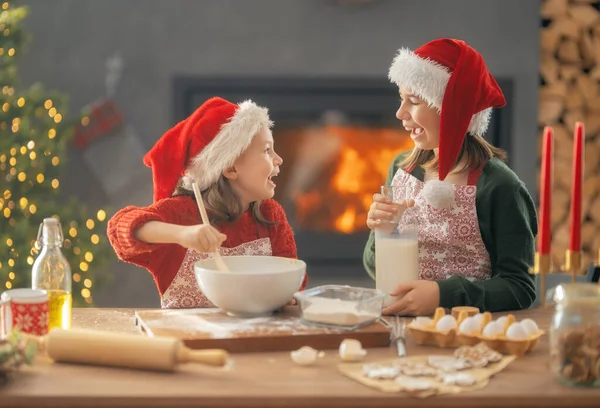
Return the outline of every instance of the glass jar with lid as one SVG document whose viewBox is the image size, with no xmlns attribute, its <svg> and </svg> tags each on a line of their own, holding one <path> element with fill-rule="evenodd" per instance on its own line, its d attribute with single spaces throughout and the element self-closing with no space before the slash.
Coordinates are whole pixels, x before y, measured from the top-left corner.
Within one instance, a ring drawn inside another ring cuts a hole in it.
<svg viewBox="0 0 600 408">
<path fill-rule="evenodd" d="M 593 283 L 572 283 L 559 285 L 550 292 L 555 308 L 549 333 L 550 345 L 551 368 L 560 381 L 569 386 L 585 386 L 600 387 L 600 285 Z"/>
</svg>

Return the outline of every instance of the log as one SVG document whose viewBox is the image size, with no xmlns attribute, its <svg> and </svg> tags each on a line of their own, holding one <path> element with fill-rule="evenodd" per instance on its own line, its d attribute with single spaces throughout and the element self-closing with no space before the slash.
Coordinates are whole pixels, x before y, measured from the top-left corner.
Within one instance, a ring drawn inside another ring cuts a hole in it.
<svg viewBox="0 0 600 408">
<path fill-rule="evenodd" d="M 596 54 L 600 51 L 594 48 L 594 40 L 590 32 L 586 30 L 586 31 L 582 33 L 579 43 L 580 49 L 580 54 L 582 58 L 582 64 L 583 68 L 588 69 L 594 67 L 598 58 Z"/>
<path fill-rule="evenodd" d="M 591 205 L 588 213 L 589 217 L 597 223 L 600 224 L 600 197 L 597 196 L 593 201 Z"/>
<path fill-rule="evenodd" d="M 581 64 L 561 64 L 559 68 L 560 75 L 560 79 L 569 84 L 581 74 Z"/>
<path fill-rule="evenodd" d="M 551 227 L 553 231 L 555 230 L 567 220 L 568 212 L 568 210 L 564 209 L 561 206 L 557 209 L 552 208 L 551 215 Z"/>
<path fill-rule="evenodd" d="M 592 34 L 591 38 L 592 42 L 592 49 L 594 52 L 594 57 L 596 60 L 596 65 L 600 65 L 600 24 L 597 24 L 592 30 Z"/>
<path fill-rule="evenodd" d="M 571 152 L 562 150 L 566 145 L 570 145 L 572 138 L 572 132 L 568 129 L 562 124 L 557 124 L 553 126 L 555 139 L 557 143 L 561 150 L 555 149 L 558 154 L 567 154 L 570 161 Z"/>
<path fill-rule="evenodd" d="M 540 99 L 562 99 L 566 98 L 568 94 L 567 85 L 564 81 L 559 81 L 554 83 L 545 85 L 540 88 Z"/>
<path fill-rule="evenodd" d="M 566 191 L 570 191 L 571 181 L 572 165 L 571 160 L 555 160 L 554 166 L 555 188 L 560 189 L 560 188 L 565 189 Z"/>
<path fill-rule="evenodd" d="M 568 220 L 562 224 L 554 231 L 553 236 L 553 240 L 556 244 L 555 248 L 556 247 L 560 248 L 563 253 L 568 247 L 569 239 L 569 231 Z"/>
<path fill-rule="evenodd" d="M 590 109 L 588 104 L 588 108 L 590 111 L 586 119 L 585 123 L 586 137 L 589 138 L 595 137 L 600 134 L 600 111 L 595 111 Z M 597 146 L 596 149 L 597 154 L 600 155 L 600 146 Z M 593 106 L 600 107 L 600 105 L 591 105 Z M 600 97 L 599 100 L 595 103 L 600 103 Z"/>
<path fill-rule="evenodd" d="M 553 262 L 555 266 L 557 271 L 564 265 L 565 250 L 568 248 L 569 242 L 569 229 L 567 223 L 563 223 L 559 228 L 554 231 L 552 238 L 553 241 L 552 246 L 552 254 Z"/>
<path fill-rule="evenodd" d="M 575 89 L 571 89 L 565 101 L 565 107 L 567 111 L 571 111 L 583 109 L 585 104 L 584 99 L 582 94 Z"/>
<path fill-rule="evenodd" d="M 589 248 L 592 244 L 593 240 L 598 233 L 598 229 L 597 225 L 593 222 L 587 221 L 583 221 L 581 228 L 581 243 Z"/>
<path fill-rule="evenodd" d="M 593 101 L 597 98 L 598 94 L 598 83 L 594 80 L 590 78 L 582 73 L 582 74 L 577 77 L 575 81 L 577 87 L 579 91 L 583 96 L 586 102 L 589 103 Z"/>
<path fill-rule="evenodd" d="M 543 2 L 541 8 L 541 16 L 546 19 L 554 19 L 560 16 L 566 15 L 568 7 L 568 0 L 548 0 Z"/>
<path fill-rule="evenodd" d="M 600 18 L 600 12 L 594 7 L 590 5 L 586 4 L 573 4 L 568 7 L 568 13 L 580 28 L 590 28 L 598 22 Z"/>
<path fill-rule="evenodd" d="M 600 24 L 593 26 L 592 29 L 591 28 L 593 38 L 600 38 Z"/>
<path fill-rule="evenodd" d="M 569 207 L 569 195 L 565 189 L 557 189 L 555 185 L 554 195 L 553 193 L 552 196 L 551 221 L 552 226 L 552 230 L 556 230 L 560 225 L 566 221 L 568 215 Z"/>
<path fill-rule="evenodd" d="M 565 112 L 563 116 L 563 121 L 568 129 L 569 129 L 573 130 L 577 121 L 585 122 L 586 116 L 583 110 L 570 110 Z"/>
<path fill-rule="evenodd" d="M 600 252 L 599 254 L 600 246 L 600 234 L 598 234 L 594 239 L 591 245 L 591 249 L 590 251 L 593 261 L 597 263 L 598 264 L 600 264 Z"/>
<path fill-rule="evenodd" d="M 592 200 L 588 198 L 584 198 L 582 201 L 582 211 L 583 219 L 586 219 L 593 201 Z"/>
<path fill-rule="evenodd" d="M 588 112 L 596 114 L 595 116 L 600 113 L 600 95 L 597 95 L 591 102 L 587 104 Z"/>
<path fill-rule="evenodd" d="M 549 54 L 554 54 L 557 48 L 561 34 L 560 32 L 554 29 L 548 28 L 543 28 L 540 35 L 541 47 L 541 51 Z"/>
<path fill-rule="evenodd" d="M 594 180 L 599 180 L 600 176 L 595 176 L 595 174 L 600 173 L 600 157 L 598 147 L 595 143 L 590 140 L 586 130 L 586 142 L 584 148 L 585 161 L 584 162 L 584 187 L 586 182 L 590 182 L 590 183 Z M 596 192 L 593 188 L 590 192 Z M 585 193 L 583 197 L 586 197 Z"/>
<path fill-rule="evenodd" d="M 560 125 L 556 125 L 554 130 L 555 140 L 555 159 L 554 164 L 558 163 L 559 166 L 565 166 L 570 164 L 572 160 L 572 143 L 573 145 L 572 137 L 572 133 L 567 130 L 564 126 Z M 558 170 L 555 167 L 555 177 Z"/>
<path fill-rule="evenodd" d="M 578 40 L 581 33 L 581 31 L 578 25 L 574 20 L 569 17 L 560 17 L 552 22 L 549 26 L 552 29 L 556 30 L 563 36 L 569 38 L 573 40 Z"/>
<path fill-rule="evenodd" d="M 600 177 L 591 175 L 585 178 L 582 189 L 582 196 L 587 200 L 591 200 L 595 199 L 600 189 Z M 598 172 L 598 169 L 594 170 Z M 587 162 L 586 167 L 587 169 Z"/>
<path fill-rule="evenodd" d="M 581 57 L 580 50 L 578 44 L 575 40 L 568 39 L 564 39 L 564 40 L 560 42 L 558 49 L 558 55 L 559 59 L 563 62 L 573 63 L 577 63 L 581 62 Z"/>
<path fill-rule="evenodd" d="M 563 112 L 564 108 L 564 104 L 561 100 L 551 99 L 540 101 L 540 105 L 538 115 L 538 123 L 544 125 L 550 125 L 554 124 L 558 122 Z"/>
<path fill-rule="evenodd" d="M 549 56 L 544 54 L 541 59 L 540 73 L 544 81 L 549 84 L 553 84 L 558 81 L 559 71 L 559 65 L 553 56 Z"/>
</svg>

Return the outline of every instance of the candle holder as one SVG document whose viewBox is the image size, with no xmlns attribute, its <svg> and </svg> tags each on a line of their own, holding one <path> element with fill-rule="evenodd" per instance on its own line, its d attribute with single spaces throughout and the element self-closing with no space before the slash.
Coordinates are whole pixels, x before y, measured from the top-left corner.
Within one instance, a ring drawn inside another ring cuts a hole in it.
<svg viewBox="0 0 600 408">
<path fill-rule="evenodd" d="M 537 251 L 536 251 L 535 255 L 533 268 L 530 269 L 530 274 L 539 275 L 540 289 L 541 305 L 542 307 L 546 306 L 545 294 L 546 290 L 546 275 L 552 273 L 551 261 L 551 257 L 549 253 L 543 254 Z"/>
<path fill-rule="evenodd" d="M 582 267 L 582 252 L 578 251 L 566 250 L 565 255 L 565 263 L 562 269 L 563 272 L 570 274 L 572 278 L 572 282 L 575 282 L 578 275 L 585 275 L 587 271 L 586 268 Z"/>
</svg>

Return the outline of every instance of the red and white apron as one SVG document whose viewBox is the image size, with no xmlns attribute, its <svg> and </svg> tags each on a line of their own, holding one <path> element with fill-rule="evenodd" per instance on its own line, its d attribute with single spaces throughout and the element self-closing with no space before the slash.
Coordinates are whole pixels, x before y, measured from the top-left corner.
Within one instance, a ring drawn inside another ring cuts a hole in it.
<svg viewBox="0 0 600 408">
<path fill-rule="evenodd" d="M 415 206 L 411 209 L 418 223 L 419 239 L 419 278 L 427 280 L 443 280 L 455 275 L 461 276 L 471 281 L 488 279 L 491 275 L 491 263 L 489 254 L 483 242 L 479 228 L 476 205 L 476 185 L 480 172 L 470 172 L 467 186 L 454 185 L 455 197 L 454 205 L 450 208 L 440 210 L 433 207 L 428 203 L 422 192 L 425 183 L 399 168 L 391 184 L 394 188 L 394 201 L 403 201 L 407 191 L 415 201 Z"/>
<path fill-rule="evenodd" d="M 210 256 L 210 254 L 203 253 L 199 253 L 189 248 L 175 277 L 161 298 L 161 308 L 210 308 L 215 307 L 203 294 L 198 285 L 194 272 L 194 264 L 197 262 Z M 265 227 L 259 226 L 259 239 L 248 242 L 232 248 L 220 248 L 220 252 L 222 256 L 239 255 L 257 255 L 270 256 L 273 254 L 271 242 Z"/>
</svg>

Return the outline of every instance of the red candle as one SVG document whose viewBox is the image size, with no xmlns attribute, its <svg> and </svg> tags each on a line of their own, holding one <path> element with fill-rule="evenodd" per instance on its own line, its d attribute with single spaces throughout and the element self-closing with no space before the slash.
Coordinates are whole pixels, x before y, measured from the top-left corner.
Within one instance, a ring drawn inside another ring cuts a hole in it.
<svg viewBox="0 0 600 408">
<path fill-rule="evenodd" d="M 540 215 L 538 241 L 538 252 L 541 254 L 549 254 L 551 241 L 551 196 L 553 184 L 553 129 L 549 126 L 545 126 L 543 136 L 543 146 L 541 164 L 540 202 Z"/>
<path fill-rule="evenodd" d="M 584 132 L 584 128 L 583 123 L 577 122 L 575 127 L 573 155 L 573 165 L 571 198 L 570 221 L 570 239 L 569 250 L 575 252 L 581 251 L 581 210 L 583 166 Z"/>
</svg>

